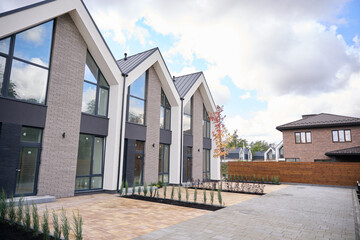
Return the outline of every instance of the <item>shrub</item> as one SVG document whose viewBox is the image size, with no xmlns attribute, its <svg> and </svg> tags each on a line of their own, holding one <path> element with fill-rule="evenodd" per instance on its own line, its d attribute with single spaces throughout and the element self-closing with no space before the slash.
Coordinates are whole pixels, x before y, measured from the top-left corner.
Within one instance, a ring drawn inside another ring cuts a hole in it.
<svg viewBox="0 0 360 240">
<path fill-rule="evenodd" d="M 37 206 L 33 203 L 32 206 L 32 213 L 33 225 L 33 229 L 34 235 L 35 237 L 39 235 L 39 227 L 40 223 L 39 222 L 39 218 Z"/>
<path fill-rule="evenodd" d="M 54 231 L 54 239 L 56 240 L 60 240 L 61 238 L 61 228 L 59 224 L 59 221 L 58 216 L 53 210 L 52 215 Z"/>
<path fill-rule="evenodd" d="M 120 196 L 124 195 L 123 194 L 124 187 L 124 183 L 122 180 L 121 184 L 119 192 L 120 192 Z"/>
<path fill-rule="evenodd" d="M 144 196 L 148 196 L 147 195 L 148 190 L 146 182 L 144 182 L 144 187 L 143 185 L 144 189 L 143 190 Z"/>
<path fill-rule="evenodd" d="M 18 202 L 18 206 L 16 214 L 17 216 L 17 224 L 21 225 L 23 222 L 23 201 L 24 203 L 23 197 L 20 197 Z"/>
<path fill-rule="evenodd" d="M 43 219 L 42 228 L 44 240 L 48 240 L 49 238 L 50 233 L 49 226 L 49 218 L 48 209 L 46 208 L 45 212 L 43 214 Z"/>
<path fill-rule="evenodd" d="M 214 197 L 214 189 L 212 188 L 210 192 L 210 201 L 211 205 L 213 205 Z"/>
<path fill-rule="evenodd" d="M 266 179 L 267 182 L 269 182 L 269 176 L 267 176 Z"/>
<path fill-rule="evenodd" d="M 204 203 L 205 205 L 207 200 L 206 195 L 206 190 L 203 191 L 203 197 Z"/>
<path fill-rule="evenodd" d="M 73 211 L 73 218 L 74 222 L 73 225 L 73 229 L 74 235 L 76 240 L 81 240 L 83 239 L 82 234 L 82 218 L 79 213 L 79 210 L 76 216 Z"/>
<path fill-rule="evenodd" d="M 7 207 L 7 203 L 6 201 L 7 197 L 4 189 L 2 189 L 2 192 L 0 202 L 0 219 L 3 223 L 4 222 L 6 217 L 7 211 L 8 210 Z"/>
<path fill-rule="evenodd" d="M 141 193 L 141 187 L 139 183 L 138 190 L 138 195 L 142 194 Z"/>
<path fill-rule="evenodd" d="M 187 185 L 185 188 L 186 196 L 186 200 L 188 203 L 189 197 L 189 193 Z"/>
<path fill-rule="evenodd" d="M 135 179 L 134 179 L 132 187 L 132 195 L 135 195 L 135 191 L 136 183 Z"/>
<path fill-rule="evenodd" d="M 159 189 L 157 189 L 155 190 L 156 194 L 156 198 L 160 198 L 159 195 Z"/>
<path fill-rule="evenodd" d="M 171 200 L 175 199 L 174 198 L 174 188 L 176 187 L 172 186 L 171 193 Z"/>
<path fill-rule="evenodd" d="M 14 200 L 12 196 L 9 201 L 8 208 L 9 209 L 8 212 L 10 224 L 11 225 L 15 224 L 16 220 L 16 218 L 15 205 Z"/>
<path fill-rule="evenodd" d="M 279 184 L 279 177 L 277 175 L 275 178 L 275 184 Z"/>
<path fill-rule="evenodd" d="M 261 178 L 262 177 L 258 176 L 258 182 L 261 182 Z"/>
<path fill-rule="evenodd" d="M 262 177 L 262 181 L 264 184 L 265 180 L 264 177 Z"/>
<path fill-rule="evenodd" d="M 24 226 L 26 231 L 29 232 L 31 227 L 31 218 L 30 207 L 28 203 L 26 203 L 25 208 L 25 213 Z"/>
<path fill-rule="evenodd" d="M 70 228 L 70 226 L 66 215 L 66 211 L 62 208 L 61 219 L 62 222 L 61 226 L 63 234 L 63 236 L 65 240 L 69 240 Z"/>
<path fill-rule="evenodd" d="M 164 198 L 166 198 L 167 188 L 167 186 L 165 182 L 163 190 Z"/>
<path fill-rule="evenodd" d="M 181 201 L 181 186 L 179 185 L 177 190 L 178 192 L 178 200 Z"/>
<path fill-rule="evenodd" d="M 274 183 L 274 176 L 271 177 L 271 182 Z"/>
<path fill-rule="evenodd" d="M 153 185 L 150 185 L 150 197 L 154 197 L 152 196 L 153 192 Z"/>
<path fill-rule="evenodd" d="M 194 192 L 194 201 L 196 204 L 197 200 L 197 187 L 195 187 Z"/>
<path fill-rule="evenodd" d="M 241 174 L 240 180 L 243 181 L 243 175 Z"/>
<path fill-rule="evenodd" d="M 217 191 L 218 191 L 218 201 L 221 207 L 222 203 L 222 200 L 221 191 L 219 187 Z"/>
<path fill-rule="evenodd" d="M 256 175 L 254 173 L 253 177 L 253 181 L 256 182 Z"/>
<path fill-rule="evenodd" d="M 128 182 L 126 179 L 125 184 L 125 195 L 129 194 L 128 193 Z"/>
</svg>

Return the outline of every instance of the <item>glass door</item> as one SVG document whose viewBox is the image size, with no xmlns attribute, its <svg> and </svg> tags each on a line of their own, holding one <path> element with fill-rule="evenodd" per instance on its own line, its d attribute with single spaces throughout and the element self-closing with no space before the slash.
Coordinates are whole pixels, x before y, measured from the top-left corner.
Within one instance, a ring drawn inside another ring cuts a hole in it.
<svg viewBox="0 0 360 240">
<path fill-rule="evenodd" d="M 184 180 L 182 181 L 186 182 L 191 181 L 192 177 L 192 147 L 186 147 L 186 150 L 184 156 L 184 163 L 183 167 L 184 169 Z"/>
<path fill-rule="evenodd" d="M 40 154 L 41 140 L 42 130 L 35 128 L 23 127 L 21 132 L 20 147 L 20 154 L 18 166 L 16 170 L 16 179 L 15 196 L 24 195 L 35 195 L 36 191 Z"/>
<path fill-rule="evenodd" d="M 143 183 L 143 174 L 144 156 L 144 142 L 140 141 L 136 141 L 136 147 L 134 163 L 134 179 L 136 183 L 137 184 L 142 185 Z"/>
</svg>

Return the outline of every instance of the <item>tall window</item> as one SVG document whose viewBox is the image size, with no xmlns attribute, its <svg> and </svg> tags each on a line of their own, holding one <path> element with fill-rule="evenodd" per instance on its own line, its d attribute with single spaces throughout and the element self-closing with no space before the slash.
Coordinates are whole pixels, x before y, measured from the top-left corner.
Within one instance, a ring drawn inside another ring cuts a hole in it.
<svg viewBox="0 0 360 240">
<path fill-rule="evenodd" d="M 86 58 L 85 70 L 83 91 L 82 108 L 82 112 L 94 115 L 107 116 L 108 102 L 109 90 L 109 86 L 107 82 L 89 52 L 88 51 Z"/>
<path fill-rule="evenodd" d="M 78 155 L 76 174 L 76 180 L 75 191 L 89 190 L 96 189 L 101 189 L 103 180 L 104 146 L 104 138 L 91 135 L 84 134 L 80 134 L 79 142 Z"/>
<path fill-rule="evenodd" d="M 53 30 L 54 21 L 50 21 L 0 40 L 0 95 L 6 97 L 13 98 L 34 103 L 45 104 L 46 100 L 47 85 L 51 51 Z"/>
<path fill-rule="evenodd" d="M 128 104 L 127 121 L 133 123 L 145 125 L 145 113 L 146 91 L 146 85 L 147 73 L 145 72 L 129 86 L 128 93 Z"/>
<path fill-rule="evenodd" d="M 295 143 L 299 144 L 299 143 L 303 144 L 307 143 L 311 143 L 312 141 L 311 136 L 311 132 L 296 132 L 295 135 Z"/>
<path fill-rule="evenodd" d="M 349 142 L 353 141 L 351 139 L 351 130 L 333 130 L 332 132 L 332 136 L 333 142 Z"/>
<path fill-rule="evenodd" d="M 159 172 L 158 179 L 158 180 L 164 183 L 168 183 L 169 181 L 169 167 L 170 149 L 170 145 L 164 144 L 160 144 L 159 147 L 159 167 L 158 174 Z"/>
<path fill-rule="evenodd" d="M 169 103 L 163 90 L 161 90 L 161 99 L 160 116 L 160 128 L 170 130 L 171 112 L 171 107 Z"/>
<path fill-rule="evenodd" d="M 203 178 L 204 182 L 206 180 L 210 180 L 210 150 L 208 149 L 203 149 Z"/>
<path fill-rule="evenodd" d="M 192 134 L 192 105 L 193 99 L 191 98 L 185 106 L 184 110 L 183 123 L 183 129 L 184 133 L 191 134 Z"/>
<path fill-rule="evenodd" d="M 206 110 L 205 106 L 203 106 L 203 137 L 206 138 L 210 138 L 210 120 L 208 116 L 208 114 Z"/>
</svg>

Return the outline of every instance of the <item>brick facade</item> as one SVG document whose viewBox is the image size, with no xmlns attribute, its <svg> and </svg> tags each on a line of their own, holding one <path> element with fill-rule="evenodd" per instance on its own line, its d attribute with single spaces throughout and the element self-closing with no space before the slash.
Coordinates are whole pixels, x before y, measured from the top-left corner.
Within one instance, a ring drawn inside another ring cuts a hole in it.
<svg viewBox="0 0 360 240">
<path fill-rule="evenodd" d="M 347 148 L 358 146 L 360 145 L 360 126 L 355 126 L 353 127 L 342 127 L 322 128 L 318 128 L 295 130 L 283 130 L 283 135 L 284 157 L 287 158 L 299 158 L 301 162 L 314 162 L 315 159 L 332 159 L 324 154 L 327 152 Z M 332 138 L 332 130 L 340 130 L 350 129 L 352 141 L 350 142 L 339 142 L 333 143 Z M 295 132 L 306 132 L 311 131 L 312 142 L 304 144 L 295 144 Z"/>
<path fill-rule="evenodd" d="M 47 97 L 47 114 L 43 138 L 40 168 L 38 186 L 38 195 L 54 195 L 58 197 L 74 196 L 74 192 L 79 138 L 83 84 L 84 70 L 87 47 L 83 39 L 69 15 L 64 15 L 57 18 L 53 42 L 51 65 Z M 65 139 L 61 136 L 65 132 Z"/>
<path fill-rule="evenodd" d="M 148 71 L 147 91 L 146 102 L 146 133 L 144 167 L 144 181 L 149 184 L 152 182 L 158 182 L 158 171 L 159 151 L 160 129 L 160 112 L 161 90 L 161 84 L 158 76 L 154 68 L 150 67 Z M 153 148 L 153 143 L 155 145 Z"/>
<path fill-rule="evenodd" d="M 197 180 L 198 179 L 202 180 L 203 179 L 202 175 L 203 169 L 203 130 L 202 126 L 203 118 L 203 100 L 201 95 L 199 89 L 194 93 L 193 98 L 193 113 L 192 117 L 193 125 L 192 124 L 193 130 L 193 166 L 192 173 L 193 179 Z"/>
</svg>

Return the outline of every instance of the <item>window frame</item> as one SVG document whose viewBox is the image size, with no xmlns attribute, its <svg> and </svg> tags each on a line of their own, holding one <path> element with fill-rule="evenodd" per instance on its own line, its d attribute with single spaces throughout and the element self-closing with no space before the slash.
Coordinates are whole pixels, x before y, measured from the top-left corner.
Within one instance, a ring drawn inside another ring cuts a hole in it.
<svg viewBox="0 0 360 240">
<path fill-rule="evenodd" d="M 185 104 L 183 113 L 184 117 L 185 115 L 189 117 L 190 117 L 190 132 L 192 133 L 188 133 L 183 130 L 183 133 L 189 135 L 193 135 L 193 117 L 192 119 L 193 111 L 193 97 L 191 97 L 189 101 L 190 101 L 190 113 L 185 113 L 185 108 L 187 104 Z"/>
<path fill-rule="evenodd" d="M 161 173 L 159 168 L 158 170 L 158 181 L 160 176 L 161 176 L 161 179 L 162 183 L 169 183 L 170 177 L 169 171 L 170 167 L 170 144 L 166 144 L 160 143 L 159 146 L 159 155 L 160 153 L 160 145 L 162 145 L 161 153 L 162 155 L 162 167 L 163 171 Z M 165 145 L 168 146 L 168 162 L 166 172 L 164 167 L 164 165 L 165 167 Z M 166 182 L 164 182 L 164 175 L 168 175 L 168 181 Z"/>
<path fill-rule="evenodd" d="M 148 70 L 145 71 L 145 88 L 144 99 L 134 96 L 130 94 L 130 90 L 131 84 L 128 86 L 127 91 L 127 100 L 126 122 L 127 123 L 144 126 L 146 126 L 146 115 L 147 97 L 147 91 L 148 85 L 147 87 L 148 81 Z M 134 98 L 140 100 L 144 102 L 144 119 L 143 124 L 131 122 L 129 120 L 130 101 L 130 100 L 132 98 Z M 143 74 L 144 74 L 143 72 L 139 77 Z M 138 78 L 134 81 L 135 82 Z"/>
<path fill-rule="evenodd" d="M 312 142 L 312 136 L 311 131 L 302 131 L 300 132 L 296 132 L 294 133 L 295 139 L 295 144 L 311 144 Z M 297 140 L 297 134 L 299 134 L 299 143 Z M 310 141 L 308 141 L 308 133 L 310 136 Z M 304 139 L 303 138 L 304 135 Z M 302 141 L 304 140 L 304 142 Z"/>
<path fill-rule="evenodd" d="M 205 166 L 205 170 L 203 167 L 203 181 L 210 181 L 211 179 L 211 150 L 209 149 L 203 149 L 203 166 Z M 205 174 L 206 176 L 208 173 L 209 178 L 205 178 Z M 207 165 L 209 170 L 207 172 Z M 205 157 L 208 157 L 208 159 L 205 159 Z"/>
<path fill-rule="evenodd" d="M 344 129 L 346 128 L 342 129 L 331 130 L 332 143 L 351 143 L 352 141 L 351 129 Z M 343 131 L 344 135 L 344 141 L 340 141 L 340 136 L 339 131 Z M 346 132 L 349 131 L 350 133 L 350 141 L 347 141 L 346 138 Z M 334 141 L 334 133 L 336 133 L 337 139 L 337 141 Z"/>
<path fill-rule="evenodd" d="M 160 112 L 161 114 L 161 109 L 165 110 L 164 111 L 163 127 L 162 128 L 160 124 L 160 129 L 169 130 L 171 130 L 171 106 L 167 98 L 165 93 L 161 87 L 161 95 L 160 108 Z M 170 117 L 169 124 L 169 128 L 166 128 L 166 120 L 167 122 L 166 114 L 166 110 L 169 110 L 170 112 L 170 114 L 169 119 Z M 162 94 L 164 95 L 164 99 L 165 105 L 162 104 Z M 169 105 L 170 106 L 166 106 L 166 101 Z"/>
<path fill-rule="evenodd" d="M 205 107 L 205 105 L 203 105 L 203 138 L 206 138 L 211 139 L 211 121 L 210 121 L 208 113 Z M 206 127 L 209 127 L 209 131 L 207 131 L 208 128 Z M 204 125 L 205 127 L 205 132 L 204 129 Z"/>
<path fill-rule="evenodd" d="M 110 86 L 107 81 L 103 75 L 100 69 L 89 51 L 90 50 L 87 50 L 87 54 L 91 57 L 96 66 L 98 70 L 97 72 L 97 76 L 94 76 L 96 80 L 96 83 L 89 81 L 85 79 L 85 70 L 84 73 L 84 83 L 90 84 L 94 86 L 96 86 L 95 103 L 95 107 L 94 111 L 95 113 L 93 114 L 85 112 L 82 112 L 82 114 L 86 114 L 91 116 L 95 116 L 107 118 L 108 117 L 109 101 L 110 90 Z M 107 96 L 107 100 L 106 115 L 99 115 L 98 111 L 99 99 L 99 94 L 101 89 L 106 89 L 108 92 Z M 102 75 L 105 82 L 106 82 L 109 87 L 104 86 L 100 85 L 100 76 Z M 85 68 L 86 66 L 86 61 L 85 63 Z M 83 92 L 84 94 L 84 89 Z"/>
<path fill-rule="evenodd" d="M 41 23 L 34 26 L 12 34 L 1 38 L 0 41 L 10 37 L 9 49 L 7 54 L 0 52 L 0 57 L 5 58 L 5 66 L 3 76 L 3 80 L 0 93 L 0 98 L 4 98 L 9 99 L 16 101 L 33 104 L 37 105 L 46 106 L 48 97 L 49 80 L 50 76 L 51 66 L 53 51 L 54 41 L 56 22 L 56 18 Z M 34 102 L 9 96 L 9 90 L 10 80 L 13 62 L 14 59 L 22 63 L 28 64 L 32 66 L 38 67 L 47 71 L 46 89 L 44 103 Z M 29 30 L 37 27 L 44 24 L 51 22 L 52 20 L 52 26 L 51 43 L 48 67 L 43 66 L 21 58 L 14 56 L 16 36 L 17 35 Z"/>
</svg>

